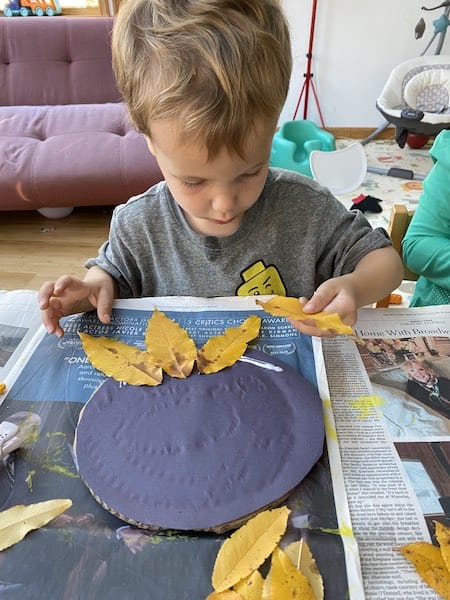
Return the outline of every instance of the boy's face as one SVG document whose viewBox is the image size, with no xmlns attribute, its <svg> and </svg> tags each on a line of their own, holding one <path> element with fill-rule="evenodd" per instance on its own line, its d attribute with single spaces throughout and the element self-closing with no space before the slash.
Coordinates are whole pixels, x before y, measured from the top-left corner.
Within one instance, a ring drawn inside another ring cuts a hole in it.
<svg viewBox="0 0 450 600">
<path fill-rule="evenodd" d="M 269 163 L 272 140 L 275 129 L 275 124 L 259 124 L 245 148 L 245 160 L 229 152 L 223 147 L 213 160 L 208 160 L 207 151 L 202 145 L 180 139 L 175 122 L 166 120 L 152 123 L 151 130 L 151 138 L 147 142 L 151 152 L 155 156 L 169 188 L 175 200 L 182 209 L 189 224 L 196 232 L 209 236 L 222 237 L 231 235 L 238 229 L 244 214 L 257 200 L 265 184 Z"/>
</svg>

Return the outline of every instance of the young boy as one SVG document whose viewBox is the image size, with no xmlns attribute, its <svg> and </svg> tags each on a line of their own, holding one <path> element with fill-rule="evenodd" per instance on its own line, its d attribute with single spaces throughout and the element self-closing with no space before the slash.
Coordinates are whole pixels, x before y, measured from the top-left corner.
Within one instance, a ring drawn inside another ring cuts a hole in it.
<svg viewBox="0 0 450 600">
<path fill-rule="evenodd" d="M 113 65 L 119 86 L 136 127 L 146 136 L 148 147 L 157 160 L 166 180 L 113 211 L 109 239 L 100 249 L 98 257 L 87 261 L 88 272 L 82 281 L 68 276 L 43 284 L 38 294 L 43 320 L 49 333 L 64 334 L 58 320 L 64 315 L 96 308 L 100 321 L 108 323 L 114 298 L 179 295 L 216 296 L 274 294 L 301 297 L 309 314 L 325 310 L 339 313 L 345 323 L 354 324 L 358 308 L 379 299 L 397 287 L 402 277 L 402 264 L 383 230 L 373 230 L 360 212 L 347 211 L 332 195 L 309 178 L 283 170 L 268 169 L 272 139 L 287 93 L 291 70 L 291 56 L 288 26 L 276 0 L 126 0 L 118 11 L 113 32 Z M 312 321 L 294 323 L 298 330 L 309 335 L 324 335 Z"/>
</svg>

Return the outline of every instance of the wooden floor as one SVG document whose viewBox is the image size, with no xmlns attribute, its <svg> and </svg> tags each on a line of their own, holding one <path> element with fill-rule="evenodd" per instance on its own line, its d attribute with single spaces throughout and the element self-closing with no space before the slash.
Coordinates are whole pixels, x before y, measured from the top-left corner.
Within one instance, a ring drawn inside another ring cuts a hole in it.
<svg viewBox="0 0 450 600">
<path fill-rule="evenodd" d="M 96 255 L 99 247 L 107 237 L 111 212 L 110 207 L 98 207 L 94 208 L 76 208 L 70 216 L 60 219 L 47 219 L 35 211 L 0 212 L 0 290 L 27 289 L 37 290 L 44 281 L 53 280 L 63 274 L 82 276 L 87 270 L 82 266 L 86 259 Z"/>
</svg>

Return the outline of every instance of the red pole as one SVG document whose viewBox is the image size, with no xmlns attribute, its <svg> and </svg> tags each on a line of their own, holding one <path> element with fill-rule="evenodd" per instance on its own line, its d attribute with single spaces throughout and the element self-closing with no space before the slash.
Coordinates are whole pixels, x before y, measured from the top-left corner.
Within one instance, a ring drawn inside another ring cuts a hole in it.
<svg viewBox="0 0 450 600">
<path fill-rule="evenodd" d="M 293 116 L 293 120 L 296 119 L 299 107 L 304 93 L 305 93 L 304 109 L 303 114 L 303 119 L 307 119 L 309 99 L 309 89 L 311 87 L 317 107 L 322 127 L 325 127 L 323 118 L 318 98 L 313 79 L 312 66 L 312 53 L 314 38 L 316 16 L 317 4 L 317 0 L 313 0 L 310 27 L 309 43 L 307 57 L 307 64 L 306 73 L 304 73 L 304 80 L 295 109 Z"/>
<path fill-rule="evenodd" d="M 307 119 L 308 108 L 309 98 L 309 93 L 310 81 L 313 75 L 311 72 L 312 56 L 313 45 L 315 28 L 316 14 L 317 4 L 317 0 L 313 0 L 312 9 L 310 28 L 309 44 L 307 56 L 307 68 L 305 76 L 305 81 L 306 85 L 305 92 L 305 98 L 303 116 L 304 119 Z"/>
</svg>

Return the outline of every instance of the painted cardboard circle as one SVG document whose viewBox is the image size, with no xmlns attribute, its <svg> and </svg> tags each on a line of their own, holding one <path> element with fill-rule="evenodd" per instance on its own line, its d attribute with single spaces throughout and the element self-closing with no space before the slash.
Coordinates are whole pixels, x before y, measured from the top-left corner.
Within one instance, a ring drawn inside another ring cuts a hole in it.
<svg viewBox="0 0 450 600">
<path fill-rule="evenodd" d="M 185 530 L 210 530 L 248 516 L 284 496 L 304 478 L 322 454 L 324 437 L 322 406 L 317 390 L 294 369 L 266 354 L 252 350 L 245 356 L 263 361 L 282 370 L 275 370 L 240 361 L 231 367 L 214 374 L 204 375 L 196 373 L 183 380 L 166 377 L 161 385 L 154 387 L 124 385 L 112 379 L 106 380 L 94 393 L 81 412 L 76 430 L 75 451 L 80 476 L 96 499 L 109 510 L 124 520 L 139 526 Z"/>
</svg>

